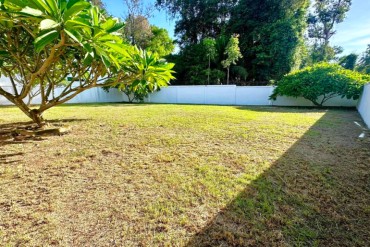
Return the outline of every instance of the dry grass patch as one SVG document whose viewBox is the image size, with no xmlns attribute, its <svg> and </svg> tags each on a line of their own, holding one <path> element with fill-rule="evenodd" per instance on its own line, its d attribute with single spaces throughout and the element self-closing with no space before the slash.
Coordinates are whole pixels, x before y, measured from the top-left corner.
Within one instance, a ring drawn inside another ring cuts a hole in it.
<svg viewBox="0 0 370 247">
<path fill-rule="evenodd" d="M 46 118 L 71 127 L 72 132 L 66 135 L 22 142 L 2 142 L 0 148 L 0 245 L 38 246 L 42 245 L 71 246 L 246 246 L 333 245 L 360 246 L 370 242 L 370 197 L 370 148 L 369 139 L 357 139 L 362 130 L 352 122 L 361 121 L 356 111 L 256 107 L 248 108 L 207 106 L 145 105 L 86 105 L 57 107 L 46 114 Z M 0 108 L 0 125 L 4 127 L 10 123 L 27 121 L 16 108 Z"/>
</svg>

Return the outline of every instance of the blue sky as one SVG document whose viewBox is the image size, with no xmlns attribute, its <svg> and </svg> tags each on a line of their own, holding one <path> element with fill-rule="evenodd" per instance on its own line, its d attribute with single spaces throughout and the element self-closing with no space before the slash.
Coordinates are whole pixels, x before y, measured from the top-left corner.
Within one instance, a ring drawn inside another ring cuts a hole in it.
<svg viewBox="0 0 370 247">
<path fill-rule="evenodd" d="M 332 39 L 332 44 L 342 46 L 346 54 L 353 52 L 357 53 L 361 53 L 365 51 L 367 44 L 370 44 L 370 0 L 352 0 L 352 5 L 350 11 L 348 12 L 346 20 L 344 22 L 337 25 L 337 31 L 336 35 Z"/>
<path fill-rule="evenodd" d="M 334 45 L 342 46 L 344 49 L 344 54 L 348 54 L 352 52 L 359 53 L 364 52 L 368 44 L 370 44 L 370 0 L 352 0 L 352 5 L 351 9 L 348 13 L 345 21 L 337 25 L 337 34 L 332 38 L 331 43 Z M 174 37 L 174 29 L 175 21 L 170 19 L 164 11 L 155 10 L 153 13 L 153 17 L 150 19 L 150 23 L 168 30 L 171 36 Z M 126 10 L 122 0 L 104 0 L 110 13 L 115 16 L 120 17 L 124 16 Z M 154 0 L 143 0 L 147 3 L 154 3 Z"/>
</svg>

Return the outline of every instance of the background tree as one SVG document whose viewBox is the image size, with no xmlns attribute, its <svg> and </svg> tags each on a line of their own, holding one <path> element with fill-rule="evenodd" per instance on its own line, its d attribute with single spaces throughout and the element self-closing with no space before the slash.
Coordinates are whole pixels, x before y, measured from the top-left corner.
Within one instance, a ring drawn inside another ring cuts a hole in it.
<svg viewBox="0 0 370 247">
<path fill-rule="evenodd" d="M 182 46 L 198 44 L 205 38 L 210 37 L 215 38 L 222 34 L 225 29 L 230 18 L 231 10 L 238 0 L 205 0 L 201 1 L 195 0 L 157 0 L 156 3 L 157 7 L 164 9 L 173 17 L 176 17 L 175 34 L 179 37 L 178 42 Z"/>
<path fill-rule="evenodd" d="M 227 85 L 229 84 L 230 74 L 230 66 L 236 63 L 239 59 L 243 57 L 241 53 L 240 52 L 238 35 L 232 35 L 226 47 L 225 53 L 227 56 L 227 58 L 221 62 L 223 67 L 227 69 Z"/>
<path fill-rule="evenodd" d="M 174 51 L 175 47 L 174 41 L 172 39 L 169 35 L 167 30 L 163 28 L 160 28 L 156 26 L 152 25 L 151 28 L 151 36 L 150 36 L 146 46 L 142 47 L 142 48 L 158 54 L 160 57 L 164 57 L 170 54 Z"/>
<path fill-rule="evenodd" d="M 207 74 L 208 78 L 208 86 L 210 82 L 211 66 L 211 60 L 213 60 L 215 58 L 216 54 L 216 46 L 215 48 L 216 43 L 215 39 L 211 38 L 205 38 L 202 42 L 202 43 L 205 48 L 206 53 L 208 58 L 208 69 Z"/>
<path fill-rule="evenodd" d="M 368 45 L 367 49 L 361 57 L 359 61 L 358 67 L 358 71 L 362 72 L 363 73 L 370 74 L 370 45 Z"/>
<path fill-rule="evenodd" d="M 144 2 L 140 0 L 124 0 L 124 3 L 127 9 L 127 13 L 125 13 L 125 19 L 126 25 L 124 29 L 124 35 L 129 42 L 133 45 L 137 45 L 139 48 L 149 50 L 157 53 L 161 56 L 166 56 L 173 52 L 175 46 L 173 41 L 170 37 L 167 30 L 150 24 L 149 19 L 153 10 L 153 6 L 149 4 L 144 4 Z"/>
<path fill-rule="evenodd" d="M 358 55 L 354 53 L 352 53 L 348 55 L 340 58 L 339 63 L 343 68 L 351 70 L 355 70 L 356 68 L 357 61 L 358 59 Z"/>
<path fill-rule="evenodd" d="M 230 70 L 230 76 L 241 78 L 247 75 L 249 80 L 255 84 L 262 82 L 266 84 L 270 80 L 280 79 L 285 74 L 301 66 L 305 48 L 304 41 L 304 35 L 307 25 L 307 11 L 309 4 L 309 0 L 235 0 L 207 0 L 203 1 L 191 0 L 157 0 L 157 6 L 166 10 L 177 19 L 175 33 L 179 38 L 180 48 L 185 52 L 180 54 L 186 54 L 191 50 L 190 46 L 196 46 L 201 43 L 203 39 L 209 37 L 221 40 L 224 36 L 228 37 L 234 33 L 240 33 L 240 48 L 243 58 L 238 64 L 244 69 Z M 186 62 L 198 68 L 202 68 L 201 59 L 195 56 L 191 63 L 189 57 L 183 57 Z M 180 75 L 178 70 L 180 66 L 176 66 L 175 69 L 181 79 L 185 81 Z M 224 60 L 223 55 L 219 55 L 217 59 Z M 181 55 L 176 60 L 181 64 Z M 244 71 L 243 75 L 232 75 Z M 218 52 L 222 50 L 217 47 Z M 227 41 L 223 48 L 226 48 Z"/>
<path fill-rule="evenodd" d="M 43 113 L 50 108 L 68 101 L 80 93 L 93 87 L 108 86 L 120 84 L 149 84 L 157 80 L 158 76 L 164 81 L 169 81 L 172 77 L 170 68 L 162 59 L 154 66 L 158 67 L 156 76 L 147 76 L 146 72 L 139 69 L 141 65 L 137 63 L 138 58 L 147 55 L 127 44 L 115 33 L 124 26 L 118 20 L 104 16 L 98 8 L 83 0 L 49 0 L 47 5 L 43 0 L 21 0 L 17 1 L 3 0 L 0 6 L 0 67 L 0 72 L 9 78 L 13 87 L 13 91 L 7 91 L 0 86 L 0 94 L 14 104 L 36 123 L 40 126 L 44 125 Z M 29 107 L 25 102 L 27 96 L 35 85 L 39 85 L 41 93 L 41 104 L 34 108 Z M 60 90 L 56 90 L 61 82 L 65 82 L 65 87 Z M 15 76 L 20 82 L 22 88 L 16 87 Z"/>
<path fill-rule="evenodd" d="M 96 6 L 100 8 L 102 10 L 106 11 L 106 7 L 105 3 L 101 0 L 90 0 L 88 1 L 92 3 L 91 4 Z"/>
<path fill-rule="evenodd" d="M 230 21 L 228 25 L 231 33 L 240 33 L 240 46 L 243 57 L 241 64 L 248 70 L 250 80 L 255 81 L 267 82 L 270 80 L 277 80 L 294 69 L 299 68 L 302 60 L 302 56 L 304 48 L 304 33 L 306 29 L 306 15 L 309 3 L 309 0 L 262 0 L 258 1 L 250 0 L 240 0 L 232 10 Z"/>
<path fill-rule="evenodd" d="M 329 61 L 333 59 L 338 53 L 338 48 L 330 47 L 330 40 L 336 32 L 335 25 L 342 22 L 345 18 L 346 14 L 349 10 L 351 5 L 351 0 L 315 0 L 313 7 L 314 11 L 309 14 L 308 21 L 309 26 L 308 30 L 309 38 L 313 39 L 314 44 L 313 55 L 315 57 L 314 62 Z"/>
<path fill-rule="evenodd" d="M 143 0 L 123 0 L 123 4 L 125 5 L 127 11 L 123 15 L 126 24 L 124 32 L 128 40 L 134 45 L 144 45 L 143 43 L 150 37 L 151 33 L 151 28 L 148 20 L 151 16 L 153 6 L 149 4 L 144 4 Z"/>
<path fill-rule="evenodd" d="M 150 37 L 151 38 L 152 34 L 152 30 L 149 22 L 147 18 L 143 16 L 139 15 L 138 16 L 130 15 L 125 19 L 126 25 L 124 29 L 124 34 L 127 39 L 132 45 L 136 45 L 143 49 L 148 46 L 149 42 Z"/>
<path fill-rule="evenodd" d="M 279 81 L 270 98 L 274 100 L 279 96 L 299 97 L 303 97 L 312 102 L 316 106 L 322 107 L 324 103 L 333 98 L 338 96 L 356 100 L 360 97 L 364 85 L 370 80 L 370 76 L 353 71 L 347 70 L 336 64 L 320 63 L 311 67 L 307 67 L 303 69 L 291 73 L 287 75 Z"/>
</svg>

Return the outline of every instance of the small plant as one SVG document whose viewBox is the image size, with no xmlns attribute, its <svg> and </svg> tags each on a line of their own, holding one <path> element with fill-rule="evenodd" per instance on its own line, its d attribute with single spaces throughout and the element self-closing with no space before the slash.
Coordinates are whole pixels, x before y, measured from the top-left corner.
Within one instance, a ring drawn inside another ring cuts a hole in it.
<svg viewBox="0 0 370 247">
<path fill-rule="evenodd" d="M 324 103 L 333 98 L 339 96 L 343 98 L 345 97 L 349 99 L 359 99 L 364 84 L 370 81 L 370 76 L 349 70 L 343 68 L 339 65 L 327 63 L 320 63 L 310 67 L 308 67 L 291 73 L 287 75 L 277 83 L 277 86 L 270 98 L 274 100 L 279 96 L 302 97 L 310 101 L 317 106 L 322 107 Z"/>
<path fill-rule="evenodd" d="M 165 62 L 167 61 L 159 58 L 158 54 L 135 48 L 136 52 L 134 55 L 130 55 L 130 61 L 132 62 L 126 64 L 125 68 L 126 74 L 126 78 L 119 81 L 119 83 L 114 86 L 103 88 L 107 91 L 111 88 L 116 88 L 122 92 L 127 95 L 130 103 L 135 101 L 142 102 L 147 98 L 149 94 L 160 90 L 161 87 L 167 86 L 169 81 L 174 78 L 172 69 L 174 66 L 174 64 Z M 116 78 L 112 78 L 113 82 Z"/>
</svg>

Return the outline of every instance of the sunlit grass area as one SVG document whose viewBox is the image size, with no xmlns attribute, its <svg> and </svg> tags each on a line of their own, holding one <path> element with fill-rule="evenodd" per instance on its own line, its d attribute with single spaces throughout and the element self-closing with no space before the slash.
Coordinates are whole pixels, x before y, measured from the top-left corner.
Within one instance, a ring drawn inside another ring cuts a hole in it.
<svg viewBox="0 0 370 247">
<path fill-rule="evenodd" d="M 72 130 L 68 135 L 21 142 L 0 142 L 0 246 L 38 246 L 45 245 L 68 246 L 317 246 L 363 246 L 370 242 L 370 143 L 368 139 L 358 139 L 362 131 L 353 121 L 362 122 L 355 110 L 325 110 L 293 108 L 156 105 L 107 105 L 73 105 L 54 108 L 44 116 L 53 123 L 70 126 Z M 5 128 L 14 123 L 28 121 L 16 108 L 4 107 L 0 109 L 0 127 Z"/>
</svg>

